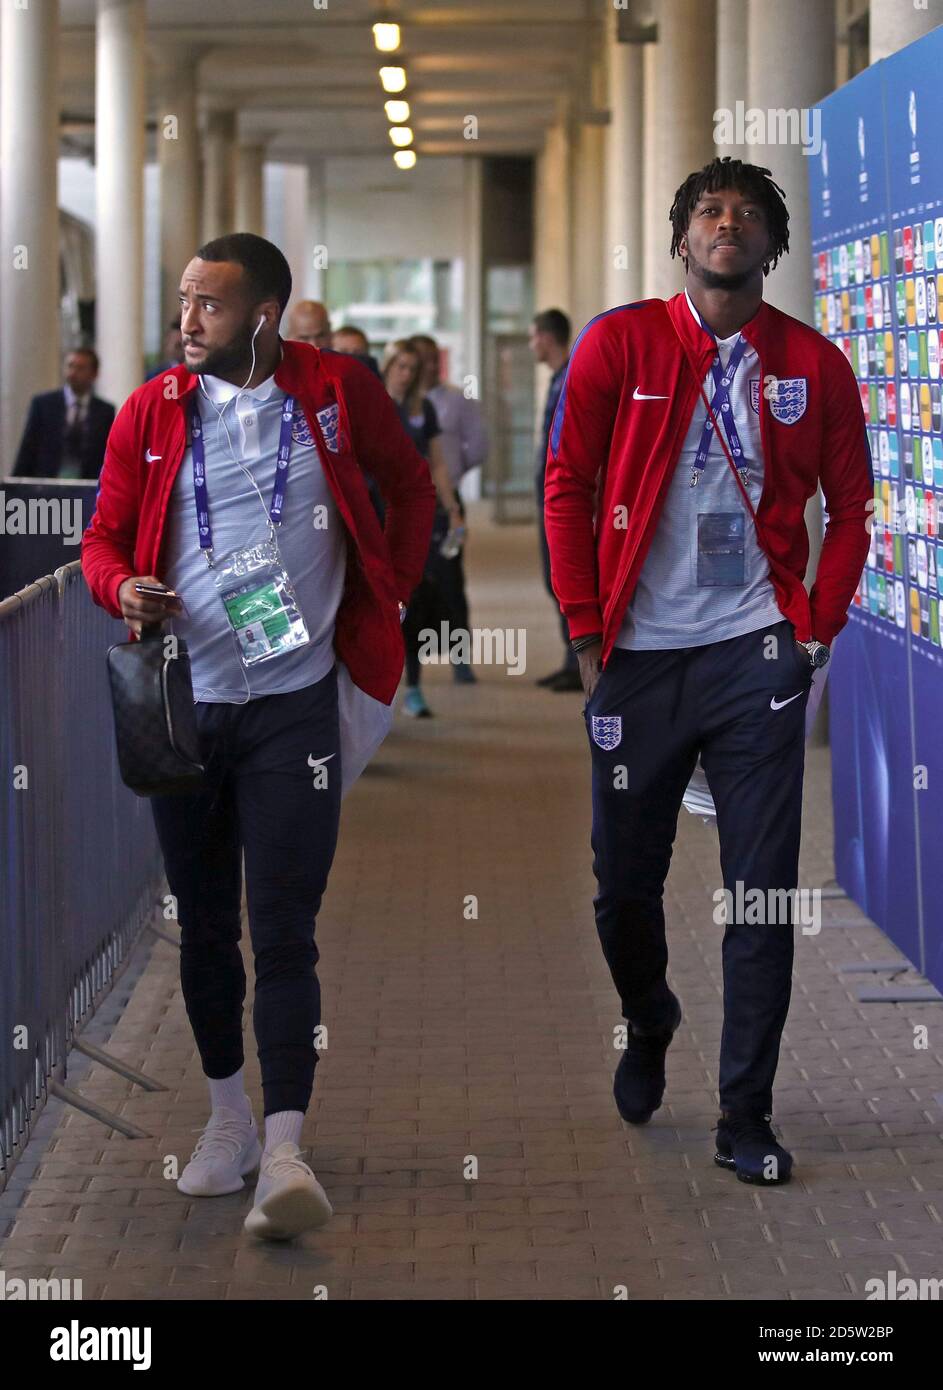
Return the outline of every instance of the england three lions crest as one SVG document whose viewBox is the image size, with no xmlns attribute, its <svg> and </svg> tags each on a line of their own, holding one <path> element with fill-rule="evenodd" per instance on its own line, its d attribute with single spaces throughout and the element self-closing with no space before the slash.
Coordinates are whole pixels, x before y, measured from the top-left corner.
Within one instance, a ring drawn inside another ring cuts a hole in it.
<svg viewBox="0 0 943 1390">
<path fill-rule="evenodd" d="M 591 729 L 593 741 L 605 751 L 612 751 L 621 743 L 622 726 L 621 716 L 591 716 Z"/>
<path fill-rule="evenodd" d="M 292 420 L 292 442 L 304 447 L 313 447 L 315 443 L 302 407 L 296 406 Z"/>
<path fill-rule="evenodd" d="M 345 440 L 339 425 L 339 408 L 336 403 L 317 412 L 317 416 L 327 448 L 335 453 L 345 446 Z"/>
<path fill-rule="evenodd" d="M 788 426 L 796 423 L 805 413 L 808 393 L 807 378 L 777 378 L 768 396 L 771 413 L 778 422 Z"/>
</svg>

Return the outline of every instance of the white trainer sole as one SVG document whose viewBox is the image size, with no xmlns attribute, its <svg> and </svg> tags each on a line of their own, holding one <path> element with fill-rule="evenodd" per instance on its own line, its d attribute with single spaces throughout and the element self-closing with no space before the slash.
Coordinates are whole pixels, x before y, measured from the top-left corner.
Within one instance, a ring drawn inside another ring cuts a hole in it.
<svg viewBox="0 0 943 1390">
<path fill-rule="evenodd" d="M 301 1180 L 280 1185 L 250 1211 L 244 1221 L 244 1229 L 247 1234 L 266 1240 L 288 1240 L 304 1232 L 322 1226 L 334 1215 L 330 1202 L 320 1183 Z"/>
<path fill-rule="evenodd" d="M 207 1197 L 229 1195 L 243 1189 L 245 1185 L 243 1178 L 257 1169 L 260 1163 L 263 1150 L 260 1142 L 257 1138 L 241 1163 L 239 1171 L 241 1175 L 238 1184 L 208 1188 L 204 1186 L 185 1185 L 184 1174 L 177 1181 L 177 1188 L 182 1194 L 200 1197 Z"/>
</svg>

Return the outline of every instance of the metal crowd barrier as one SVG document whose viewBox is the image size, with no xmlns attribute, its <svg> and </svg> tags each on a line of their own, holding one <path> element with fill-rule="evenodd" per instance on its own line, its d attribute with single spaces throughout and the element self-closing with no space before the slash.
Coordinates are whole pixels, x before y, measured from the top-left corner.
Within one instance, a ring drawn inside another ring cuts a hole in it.
<svg viewBox="0 0 943 1390">
<path fill-rule="evenodd" d="M 125 628 L 93 604 L 76 561 L 0 602 L 0 1061 L 0 1187 L 48 1093 L 62 1093 L 70 1047 L 119 972 L 139 932 L 153 914 L 163 880 L 158 847 L 148 805 L 125 788 L 119 777 L 104 658 L 108 646 L 127 637 Z"/>
</svg>

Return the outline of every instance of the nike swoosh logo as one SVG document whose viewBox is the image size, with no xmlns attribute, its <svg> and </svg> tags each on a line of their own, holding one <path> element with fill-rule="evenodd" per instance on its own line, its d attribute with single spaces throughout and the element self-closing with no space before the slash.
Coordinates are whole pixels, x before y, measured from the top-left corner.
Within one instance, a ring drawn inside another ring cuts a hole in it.
<svg viewBox="0 0 943 1390">
<path fill-rule="evenodd" d="M 775 697 L 772 697 L 770 703 L 770 708 L 773 710 L 778 710 L 802 695 L 802 690 L 795 695 L 785 700 L 777 701 Z"/>
<path fill-rule="evenodd" d="M 152 453 L 148 447 L 145 454 L 145 461 L 149 463 L 162 460 L 162 456 L 152 454 Z"/>
<path fill-rule="evenodd" d="M 333 753 L 318 759 L 314 759 L 313 756 L 309 755 L 307 761 L 308 765 L 313 768 L 318 767 L 322 765 L 335 756 L 335 754 Z"/>
<path fill-rule="evenodd" d="M 637 386 L 633 393 L 633 399 L 637 400 L 660 399 L 668 399 L 668 395 L 654 395 L 639 393 Z"/>
</svg>

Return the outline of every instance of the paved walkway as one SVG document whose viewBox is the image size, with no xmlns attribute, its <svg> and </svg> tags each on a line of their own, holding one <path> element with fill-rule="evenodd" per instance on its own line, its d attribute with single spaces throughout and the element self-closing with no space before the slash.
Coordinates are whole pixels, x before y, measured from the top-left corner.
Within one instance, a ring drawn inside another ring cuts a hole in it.
<svg viewBox="0 0 943 1390">
<path fill-rule="evenodd" d="M 798 1162 L 793 1183 L 767 1193 L 741 1184 L 711 1163 L 721 1009 L 720 929 L 713 925 L 711 893 L 719 882 L 715 831 L 683 812 L 668 889 L 672 976 L 687 1018 L 670 1052 L 667 1104 L 644 1130 L 622 1125 L 610 1096 L 618 1005 L 594 935 L 588 828 L 588 756 L 578 696 L 546 694 L 532 685 L 556 657 L 552 613 L 536 579 L 535 543 L 530 528 L 491 528 L 479 514 L 472 530 L 473 618 L 486 626 L 527 626 L 529 667 L 523 677 L 486 667 L 475 688 L 453 687 L 444 668 L 429 672 L 428 695 L 437 717 L 416 724 L 404 719 L 346 802 L 339 853 L 318 930 L 328 1040 L 304 1137 L 337 1214 L 327 1228 L 285 1248 L 252 1244 L 240 1230 L 251 1192 L 205 1201 L 184 1198 L 164 1173 L 169 1154 L 184 1164 L 207 1113 L 205 1089 L 180 995 L 176 949 L 160 941 L 142 947 L 87 1035 L 170 1088 L 147 1094 L 78 1057 L 69 1082 L 147 1130 L 151 1138 L 129 1141 L 55 1101 L 49 1104 L 0 1204 L 0 1267 L 9 1275 L 83 1278 L 85 1297 L 307 1299 L 320 1287 L 332 1298 L 612 1298 L 621 1285 L 632 1299 L 861 1299 L 869 1277 L 943 1277 L 943 1014 L 940 1005 L 858 1004 L 859 977 L 838 974 L 841 963 L 897 956 L 895 948 L 853 908 L 827 903 L 831 919 L 858 921 L 798 938 L 794 994 L 777 1081 L 777 1121 Z M 809 756 L 802 883 L 818 886 L 831 876 L 828 756 L 818 749 Z M 247 1070 L 260 1117 L 257 1061 L 249 1038 Z M 929 1026 L 930 1050 L 914 1050 L 914 1025 Z M 465 916 L 473 894 L 478 918 Z"/>
</svg>

